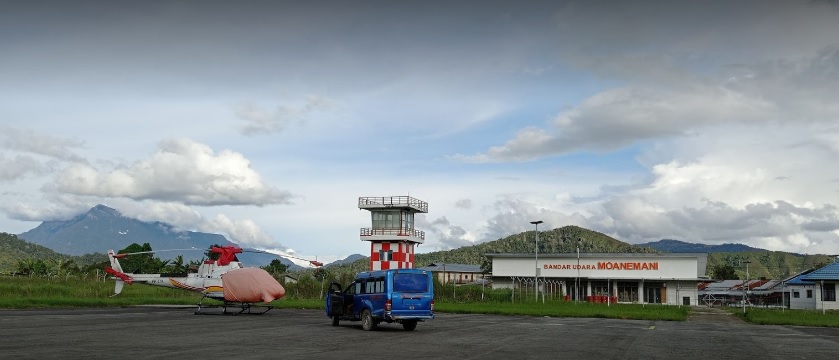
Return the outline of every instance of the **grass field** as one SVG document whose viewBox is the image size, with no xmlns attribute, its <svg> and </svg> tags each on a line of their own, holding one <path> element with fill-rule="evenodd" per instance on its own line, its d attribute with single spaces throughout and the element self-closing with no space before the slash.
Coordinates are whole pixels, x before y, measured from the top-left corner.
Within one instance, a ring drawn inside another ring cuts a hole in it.
<svg viewBox="0 0 839 360">
<path fill-rule="evenodd" d="M 442 312 L 487 314 L 506 315 L 519 315 L 565 317 L 612 318 L 619 319 L 660 320 L 681 321 L 685 320 L 690 312 L 690 307 L 658 305 L 614 304 L 608 306 L 604 304 L 564 302 L 533 303 L 511 303 L 483 302 L 481 303 L 447 303 L 435 304 L 436 310 Z"/>
<path fill-rule="evenodd" d="M 196 305 L 201 299 L 201 295 L 193 292 L 160 287 L 141 285 L 126 286 L 119 296 L 112 297 L 114 286 L 113 281 L 99 281 L 70 278 L 66 279 L 55 279 L 20 277 L 0 277 L 0 309 L 52 308 L 63 307 L 114 307 L 155 304 L 178 305 Z M 691 308 L 682 306 L 619 304 L 602 304 L 550 301 L 546 303 L 523 301 L 512 302 L 493 300 L 487 301 L 473 300 L 456 302 L 441 296 L 435 303 L 436 312 L 564 317 L 576 317 L 682 321 L 690 314 Z M 760 324 L 839 327 L 839 312 L 834 311 L 823 314 L 819 311 L 749 308 L 745 314 L 738 308 L 729 308 L 733 313 L 751 323 Z M 276 308 L 324 309 L 323 301 L 316 296 L 310 298 L 288 297 L 270 303 Z M 213 300 L 204 300 L 205 305 L 220 304 Z"/>
<path fill-rule="evenodd" d="M 839 312 L 835 311 L 828 311 L 822 314 L 822 311 L 810 310 L 773 309 L 757 308 L 747 308 L 745 315 L 742 310 L 734 308 L 727 308 L 731 312 L 751 323 L 765 325 L 787 325 L 806 326 L 829 327 L 839 327 Z"/>
</svg>

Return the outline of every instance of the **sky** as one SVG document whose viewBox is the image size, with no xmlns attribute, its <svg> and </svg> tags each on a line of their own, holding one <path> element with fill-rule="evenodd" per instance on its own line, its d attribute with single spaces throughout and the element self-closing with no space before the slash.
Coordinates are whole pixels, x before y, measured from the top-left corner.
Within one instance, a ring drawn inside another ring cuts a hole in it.
<svg viewBox="0 0 839 360">
<path fill-rule="evenodd" d="M 220 233 L 238 244 L 324 262 L 369 252 L 369 244 L 359 239 L 359 228 L 370 227 L 370 213 L 357 207 L 359 196 L 411 196 L 429 203 L 429 213 L 418 215 L 416 227 L 426 233 L 417 253 L 451 249 L 498 239 L 534 229 L 530 221 L 542 220 L 540 231 L 575 224 L 633 244 L 668 239 L 707 244 L 740 243 L 765 249 L 813 254 L 839 254 L 839 1 L 458 1 L 436 2 L 347 1 L 9 1 L 0 6 L 0 231 L 19 234 L 50 220 L 67 220 L 101 203 L 142 221 L 164 221 L 184 230 Z"/>
</svg>

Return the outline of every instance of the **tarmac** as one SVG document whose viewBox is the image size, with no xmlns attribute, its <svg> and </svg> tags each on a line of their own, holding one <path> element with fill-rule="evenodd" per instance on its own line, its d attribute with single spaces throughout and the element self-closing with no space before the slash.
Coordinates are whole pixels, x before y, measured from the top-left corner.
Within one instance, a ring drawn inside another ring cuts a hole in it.
<svg viewBox="0 0 839 360">
<path fill-rule="evenodd" d="M 839 354 L 839 329 L 806 327 L 753 325 L 715 311 L 703 311 L 684 322 L 453 314 L 441 313 L 433 320 L 420 323 L 415 331 L 406 331 L 398 324 L 380 324 L 375 331 L 363 331 L 358 322 L 343 322 L 335 328 L 321 310 L 274 309 L 263 315 L 241 315 L 195 316 L 194 308 L 146 307 L 43 310 L 0 310 L 0 358 L 7 359 L 246 359 L 310 358 L 319 359 L 559 359 L 719 359 L 742 358 L 780 359 L 836 359 Z"/>
</svg>

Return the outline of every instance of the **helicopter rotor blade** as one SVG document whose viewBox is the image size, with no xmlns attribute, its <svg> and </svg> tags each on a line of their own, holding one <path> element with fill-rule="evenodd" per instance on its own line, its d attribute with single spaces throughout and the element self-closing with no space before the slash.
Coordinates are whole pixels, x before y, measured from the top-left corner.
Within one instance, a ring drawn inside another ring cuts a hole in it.
<svg viewBox="0 0 839 360">
<path fill-rule="evenodd" d="M 172 249 L 158 250 L 146 251 L 127 253 L 115 254 L 114 257 L 121 258 L 131 255 L 145 254 L 163 252 L 186 251 L 207 251 L 207 249 L 189 248 L 191 249 Z"/>
<path fill-rule="evenodd" d="M 280 255 L 266 251 L 262 250 L 253 249 L 249 249 L 247 250 L 243 250 L 243 252 L 250 252 L 268 254 L 281 257 L 293 259 L 307 262 L 313 266 L 318 267 L 322 267 L 324 264 L 321 262 L 314 260 L 305 259 L 288 255 Z"/>
</svg>

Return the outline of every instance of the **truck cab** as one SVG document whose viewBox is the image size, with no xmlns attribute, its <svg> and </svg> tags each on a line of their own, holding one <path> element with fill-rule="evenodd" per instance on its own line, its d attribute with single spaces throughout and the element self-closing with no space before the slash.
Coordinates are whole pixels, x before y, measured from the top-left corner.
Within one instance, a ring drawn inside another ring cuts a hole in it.
<svg viewBox="0 0 839 360">
<path fill-rule="evenodd" d="M 363 330 L 373 330 L 379 323 L 400 323 L 405 330 L 411 331 L 415 329 L 419 321 L 434 319 L 434 301 L 432 273 L 428 271 L 415 269 L 393 269 L 358 273 L 352 283 L 345 287 L 335 282 L 331 283 L 325 299 L 326 315 L 331 318 L 333 326 L 338 326 L 341 321 L 361 321 Z"/>
</svg>

